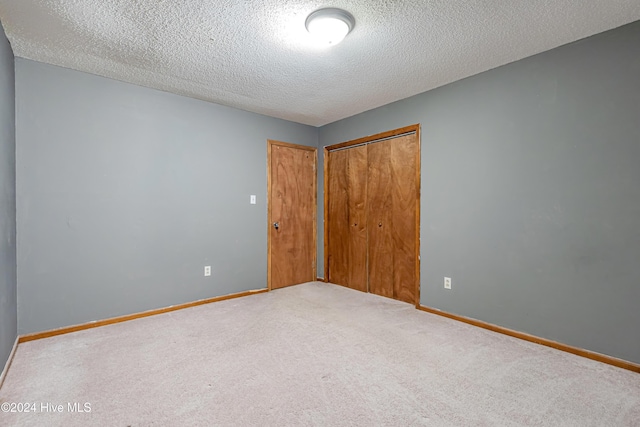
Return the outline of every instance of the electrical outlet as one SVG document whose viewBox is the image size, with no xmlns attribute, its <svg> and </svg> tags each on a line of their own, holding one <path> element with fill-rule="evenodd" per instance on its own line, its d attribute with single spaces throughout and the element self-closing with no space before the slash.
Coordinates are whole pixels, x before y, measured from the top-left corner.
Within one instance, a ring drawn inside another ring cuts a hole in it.
<svg viewBox="0 0 640 427">
<path fill-rule="evenodd" d="M 444 288 L 447 289 L 451 289 L 451 278 L 449 277 L 444 277 Z"/>
<path fill-rule="evenodd" d="M 211 266 L 205 266 L 204 269 L 204 276 L 211 276 Z"/>
</svg>

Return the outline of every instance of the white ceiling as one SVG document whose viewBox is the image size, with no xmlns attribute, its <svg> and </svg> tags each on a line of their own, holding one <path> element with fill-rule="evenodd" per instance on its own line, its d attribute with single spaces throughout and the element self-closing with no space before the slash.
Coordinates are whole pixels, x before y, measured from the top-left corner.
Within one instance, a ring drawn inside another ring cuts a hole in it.
<svg viewBox="0 0 640 427">
<path fill-rule="evenodd" d="M 320 126 L 573 41 L 640 19 L 640 0 L 337 0 L 333 1 L 285 0 L 0 0 L 0 17 L 16 56 L 61 66 L 306 124 Z M 342 7 L 356 17 L 356 29 L 339 45 L 329 48 L 314 46 L 303 25 L 308 14 L 321 7 Z"/>
</svg>

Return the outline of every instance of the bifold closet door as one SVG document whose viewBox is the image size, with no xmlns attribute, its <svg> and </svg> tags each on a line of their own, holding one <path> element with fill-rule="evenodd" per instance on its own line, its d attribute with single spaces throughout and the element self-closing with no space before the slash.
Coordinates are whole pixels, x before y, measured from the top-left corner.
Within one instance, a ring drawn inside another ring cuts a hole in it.
<svg viewBox="0 0 640 427">
<path fill-rule="evenodd" d="M 416 252 L 417 238 L 416 221 L 418 196 L 417 181 L 417 167 L 418 137 L 413 134 L 373 143 L 368 145 L 368 227 L 368 270 L 369 292 L 411 303 L 416 302 L 416 275 L 417 265 Z"/>
<path fill-rule="evenodd" d="M 328 230 L 329 276 L 327 281 L 362 291 L 367 292 L 367 145 L 329 152 L 328 190 L 330 195 L 329 200 Z"/>
</svg>

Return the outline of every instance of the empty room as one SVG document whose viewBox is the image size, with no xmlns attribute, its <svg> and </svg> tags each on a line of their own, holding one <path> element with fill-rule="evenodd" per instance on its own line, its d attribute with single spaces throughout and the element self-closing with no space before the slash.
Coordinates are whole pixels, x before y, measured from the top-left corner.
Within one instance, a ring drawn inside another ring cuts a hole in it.
<svg viewBox="0 0 640 427">
<path fill-rule="evenodd" d="M 577 426 L 640 426 L 640 3 L 636 0 L 313 1 L 113 0 L 0 0 L 0 426 Z"/>
</svg>

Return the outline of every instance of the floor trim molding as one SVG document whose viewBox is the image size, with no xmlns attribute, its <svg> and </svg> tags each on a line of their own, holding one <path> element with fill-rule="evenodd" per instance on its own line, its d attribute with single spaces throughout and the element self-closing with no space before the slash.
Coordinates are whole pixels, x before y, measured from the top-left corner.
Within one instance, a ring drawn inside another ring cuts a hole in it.
<svg viewBox="0 0 640 427">
<path fill-rule="evenodd" d="M 561 343 L 496 325 L 467 317 L 454 314 L 425 306 L 419 305 L 417 309 L 433 314 L 445 317 L 479 327 L 541 345 L 547 346 L 552 348 L 621 368 L 635 372 L 640 374 L 640 364 L 638 364 L 621 359 Z"/>
<path fill-rule="evenodd" d="M 7 374 L 12 362 L 19 343 L 19 337 L 17 336 L 15 340 L 14 344 L 8 358 L 2 371 L 0 374 L 0 389 L 1 389 L 5 378 Z"/>
<path fill-rule="evenodd" d="M 317 277 L 316 280 L 316 281 L 321 282 L 325 282 L 326 284 L 326 280 L 325 279 L 321 277 Z"/>
<path fill-rule="evenodd" d="M 90 322 L 82 324 L 69 326 L 41 332 L 20 335 L 17 341 L 21 343 L 79 331 L 98 327 L 156 315 L 220 301 L 243 297 L 267 292 L 269 290 L 265 288 L 237 293 L 200 300 L 147 311 Z"/>
</svg>

